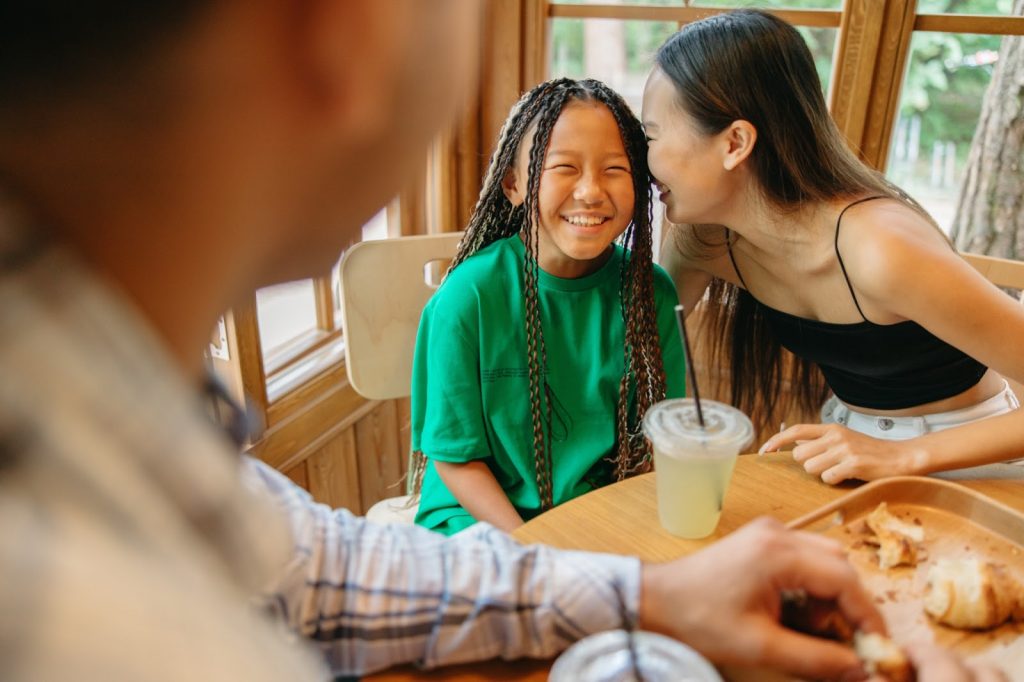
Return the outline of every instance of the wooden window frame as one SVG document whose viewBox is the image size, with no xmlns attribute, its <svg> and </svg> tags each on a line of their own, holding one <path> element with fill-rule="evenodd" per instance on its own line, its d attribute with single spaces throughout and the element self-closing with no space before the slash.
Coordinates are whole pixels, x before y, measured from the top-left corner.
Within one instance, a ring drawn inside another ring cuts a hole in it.
<svg viewBox="0 0 1024 682">
<path fill-rule="evenodd" d="M 1008 15 L 917 14 L 917 0 L 846 0 L 840 10 L 764 8 L 768 12 L 797 26 L 838 29 L 829 100 L 833 117 L 851 145 L 866 163 L 884 171 L 900 98 L 913 32 L 929 32 L 1024 36 L 1024 17 Z M 739 8 L 680 6 L 585 4 L 560 4 L 537 0 L 547 18 L 589 18 L 656 21 L 673 21 L 680 25 Z"/>
<path fill-rule="evenodd" d="M 210 358 L 213 370 L 224 381 L 233 397 L 252 412 L 258 425 L 252 436 L 252 452 L 283 469 L 290 463 L 301 460 L 316 443 L 294 449 L 294 437 L 275 437 L 274 442 L 282 442 L 283 452 L 291 448 L 291 454 L 285 457 L 274 443 L 261 443 L 291 421 L 304 421 L 302 428 L 312 433 L 317 430 L 305 419 L 311 415 L 316 422 L 326 425 L 329 414 L 346 416 L 317 435 L 316 441 L 335 433 L 341 425 L 349 425 L 375 406 L 376 402 L 363 400 L 349 387 L 344 365 L 344 340 L 337 315 L 330 274 L 313 278 L 314 303 L 316 312 L 316 326 L 286 343 L 265 358 L 259 330 L 256 293 L 224 315 L 227 359 Z M 426 188 L 424 182 L 417 182 L 387 206 L 388 237 L 420 233 L 423 228 L 420 208 L 425 202 Z M 316 413 L 321 403 L 331 404 L 332 409 L 318 417 Z"/>
</svg>

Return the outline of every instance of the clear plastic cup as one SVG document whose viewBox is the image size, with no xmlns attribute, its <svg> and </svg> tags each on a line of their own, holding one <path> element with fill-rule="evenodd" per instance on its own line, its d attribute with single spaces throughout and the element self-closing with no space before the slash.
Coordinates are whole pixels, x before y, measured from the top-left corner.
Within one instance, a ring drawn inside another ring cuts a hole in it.
<svg viewBox="0 0 1024 682">
<path fill-rule="evenodd" d="M 688 646 L 674 639 L 658 634 L 642 631 L 613 630 L 589 636 L 574 644 L 557 659 L 550 672 L 549 682 L 634 682 L 641 679 L 645 682 L 722 682 L 722 678 L 708 661 Z"/>
<path fill-rule="evenodd" d="M 695 539 L 709 536 L 718 524 L 725 494 L 738 454 L 751 443 L 754 435 L 752 423 L 747 416 L 737 409 L 717 401 L 701 400 L 705 425 L 700 427 L 694 401 L 690 398 L 662 400 L 648 410 L 643 421 L 644 433 L 652 445 L 655 465 L 658 511 L 661 524 L 668 532 L 682 538 Z"/>
</svg>

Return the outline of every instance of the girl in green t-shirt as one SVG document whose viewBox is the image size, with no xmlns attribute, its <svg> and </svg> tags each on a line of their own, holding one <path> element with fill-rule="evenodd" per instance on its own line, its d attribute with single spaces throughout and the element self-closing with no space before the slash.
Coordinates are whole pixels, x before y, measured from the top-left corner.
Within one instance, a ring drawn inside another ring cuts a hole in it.
<svg viewBox="0 0 1024 682">
<path fill-rule="evenodd" d="M 602 485 L 650 469 L 650 450 L 639 429 L 643 414 L 654 402 L 684 393 L 684 364 L 673 312 L 678 297 L 669 276 L 652 262 L 651 196 L 643 129 L 622 98 L 599 81 L 559 79 L 540 84 L 520 99 L 504 125 L 476 207 L 448 275 L 425 308 L 418 333 L 412 384 L 412 445 L 417 457 L 412 484 L 421 494 L 416 523 L 451 534 L 481 520 L 508 531 L 542 511 Z"/>
</svg>

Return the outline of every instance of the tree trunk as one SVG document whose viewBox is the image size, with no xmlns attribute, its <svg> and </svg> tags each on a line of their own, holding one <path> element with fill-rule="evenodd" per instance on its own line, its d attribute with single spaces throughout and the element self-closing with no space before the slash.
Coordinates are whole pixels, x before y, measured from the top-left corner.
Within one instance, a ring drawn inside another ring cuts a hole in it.
<svg viewBox="0 0 1024 682">
<path fill-rule="evenodd" d="M 1005 36 L 982 107 L 981 114 L 968 157 L 967 166 L 951 234 L 959 250 L 1019 260 L 1024 259 L 1024 41 L 1021 37 Z M 1024 15 L 1024 0 L 1015 0 L 1012 15 Z"/>
</svg>

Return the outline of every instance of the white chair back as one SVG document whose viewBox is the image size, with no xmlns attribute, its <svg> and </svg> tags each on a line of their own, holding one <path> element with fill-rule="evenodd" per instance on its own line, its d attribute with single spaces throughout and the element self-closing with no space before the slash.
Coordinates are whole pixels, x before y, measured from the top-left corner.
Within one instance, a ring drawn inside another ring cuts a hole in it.
<svg viewBox="0 0 1024 682">
<path fill-rule="evenodd" d="M 968 253 L 961 253 L 964 259 L 990 281 L 999 286 L 1014 289 L 1024 290 L 1024 261 L 1020 261 Z"/>
<path fill-rule="evenodd" d="M 409 396 L 415 340 L 422 309 L 437 287 L 428 281 L 428 265 L 437 261 L 447 261 L 454 257 L 462 232 L 360 242 L 349 249 L 340 263 L 342 328 L 345 341 L 346 366 L 350 383 L 357 392 L 367 398 L 381 400 Z"/>
<path fill-rule="evenodd" d="M 1024 261 L 1020 261 L 968 253 L 961 253 L 965 260 L 996 286 L 1020 290 L 1019 300 L 1024 304 Z M 1018 399 L 1024 402 L 1024 385 L 1007 377 L 1008 382 Z"/>
</svg>

